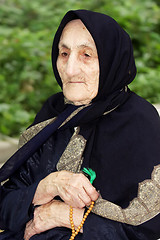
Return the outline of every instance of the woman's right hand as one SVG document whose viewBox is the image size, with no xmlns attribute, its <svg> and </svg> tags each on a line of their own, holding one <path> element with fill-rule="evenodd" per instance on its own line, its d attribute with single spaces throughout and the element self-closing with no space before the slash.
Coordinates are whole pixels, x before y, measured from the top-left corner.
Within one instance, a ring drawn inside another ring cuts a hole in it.
<svg viewBox="0 0 160 240">
<path fill-rule="evenodd" d="M 28 240 L 33 236 L 54 228 L 59 227 L 71 228 L 70 220 L 69 216 L 70 208 L 67 204 L 61 201 L 55 200 L 53 200 L 48 203 L 38 207 L 34 210 L 34 216 L 26 225 L 25 231 L 24 234 L 24 240 Z M 73 218 L 75 228 L 77 229 L 81 222 L 84 214 L 85 209 L 81 209 L 73 208 L 74 213 Z M 83 230 L 84 229 L 79 230 L 82 232 Z"/>
<path fill-rule="evenodd" d="M 73 207 L 78 208 L 82 208 L 86 206 L 90 205 L 91 201 L 93 201 L 97 200 L 99 195 L 95 188 L 94 188 L 90 182 L 87 177 L 86 177 L 81 173 L 74 173 L 67 171 L 63 170 L 63 171 L 51 173 L 48 176 L 41 180 L 38 186 L 33 200 L 33 204 L 36 205 L 41 205 L 46 203 L 50 201 L 56 196 L 60 196 L 60 197 L 64 202 Z"/>
</svg>

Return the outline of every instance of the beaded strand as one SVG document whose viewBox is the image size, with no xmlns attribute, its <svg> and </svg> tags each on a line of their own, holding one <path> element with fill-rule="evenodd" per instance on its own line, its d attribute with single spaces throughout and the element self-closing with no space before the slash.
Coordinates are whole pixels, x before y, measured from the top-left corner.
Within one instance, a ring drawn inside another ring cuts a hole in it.
<svg viewBox="0 0 160 240">
<path fill-rule="evenodd" d="M 92 201 L 90 206 L 86 213 L 85 214 L 80 224 L 77 229 L 76 231 L 75 229 L 73 219 L 73 209 L 71 205 L 70 208 L 70 221 L 72 232 L 72 234 L 69 240 L 74 240 L 74 239 L 81 229 L 82 228 L 85 221 L 90 212 L 91 212 L 94 205 L 94 201 Z"/>
</svg>

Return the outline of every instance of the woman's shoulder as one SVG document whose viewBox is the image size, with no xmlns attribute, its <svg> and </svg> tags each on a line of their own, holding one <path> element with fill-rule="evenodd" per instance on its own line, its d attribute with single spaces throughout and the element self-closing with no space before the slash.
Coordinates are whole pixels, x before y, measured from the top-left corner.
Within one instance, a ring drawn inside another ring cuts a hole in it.
<svg viewBox="0 0 160 240">
<path fill-rule="evenodd" d="M 139 96 L 133 92 L 132 91 L 129 97 L 126 102 L 107 115 L 103 115 L 101 123 L 107 124 L 111 123 L 109 124 L 113 125 L 113 123 L 116 125 L 122 124 L 120 125 L 126 124 L 127 126 L 128 122 L 130 125 L 134 124 L 135 126 L 135 122 L 142 125 L 145 124 L 149 126 L 150 125 L 154 125 L 159 127 L 160 129 L 160 118 L 158 112 L 154 106 L 146 100 Z"/>
<path fill-rule="evenodd" d="M 63 101 L 64 98 L 62 93 L 58 93 L 49 97 L 44 103 L 42 107 L 38 113 L 37 114 L 32 124 L 22 133 L 21 134 L 19 141 L 19 148 L 21 147 L 32 138 L 37 134 L 46 126 L 52 122 L 56 119 L 56 117 L 64 104 Z"/>
<path fill-rule="evenodd" d="M 152 114 L 156 116 L 156 115 L 159 116 L 158 112 L 154 106 L 149 102 L 140 96 L 133 92 L 131 92 L 131 94 L 127 102 L 126 101 L 126 105 L 130 106 L 132 111 L 136 112 L 138 115 L 138 113 L 141 114 L 143 113 L 147 115 L 148 114 Z M 125 108 L 125 105 L 124 106 Z"/>
<path fill-rule="evenodd" d="M 129 117 L 134 116 L 134 118 L 137 117 L 141 117 L 153 119 L 152 118 L 160 119 L 159 116 L 158 112 L 154 106 L 149 102 L 140 96 L 133 92 L 132 91 L 129 97 L 125 103 L 120 106 L 119 107 L 115 112 L 117 112 L 119 115 L 120 113 L 124 114 Z"/>
<path fill-rule="evenodd" d="M 20 148 L 24 145 L 29 141 L 36 135 L 44 128 L 48 125 L 55 121 L 56 117 L 53 118 L 49 119 L 48 119 L 39 123 L 36 124 L 30 127 L 23 132 L 21 134 L 19 140 L 18 148 Z"/>
</svg>

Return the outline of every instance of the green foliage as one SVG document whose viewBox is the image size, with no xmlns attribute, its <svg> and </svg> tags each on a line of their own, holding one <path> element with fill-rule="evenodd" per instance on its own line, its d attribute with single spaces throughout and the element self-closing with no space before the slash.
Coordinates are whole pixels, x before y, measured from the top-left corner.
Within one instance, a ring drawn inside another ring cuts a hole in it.
<svg viewBox="0 0 160 240">
<path fill-rule="evenodd" d="M 138 74 L 135 80 L 131 85 L 131 89 L 135 91 L 140 95 L 153 103 L 160 102 L 160 37 L 159 33 L 160 27 L 160 6 L 158 0 L 111 0 L 58 0 L 36 0 L 32 1 L 24 0 L 0 0 L 0 85 L 1 89 L 0 100 L 0 132 L 12 136 L 20 135 L 19 132 L 24 130 L 33 120 L 35 114 L 40 108 L 43 102 L 52 94 L 60 90 L 55 80 L 53 75 L 50 57 L 53 37 L 61 19 L 66 12 L 71 9 L 87 9 L 104 13 L 109 15 L 116 19 L 119 23 L 131 36 L 133 43 L 136 62 L 138 70 Z"/>
</svg>

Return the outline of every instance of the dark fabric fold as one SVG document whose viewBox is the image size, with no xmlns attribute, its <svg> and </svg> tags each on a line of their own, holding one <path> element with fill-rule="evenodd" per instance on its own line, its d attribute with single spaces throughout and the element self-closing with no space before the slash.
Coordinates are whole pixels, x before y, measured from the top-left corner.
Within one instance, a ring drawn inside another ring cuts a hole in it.
<svg viewBox="0 0 160 240">
<path fill-rule="evenodd" d="M 77 107 L 73 105 L 70 105 L 65 111 L 61 113 L 58 117 L 53 123 L 48 125 L 28 142 L 20 149 L 4 164 L 0 170 L 0 182 L 4 181 L 16 171 L 24 162 L 36 152 L 47 139 L 51 136 L 71 113 L 77 109 Z"/>
</svg>

